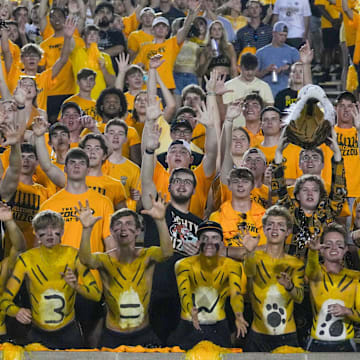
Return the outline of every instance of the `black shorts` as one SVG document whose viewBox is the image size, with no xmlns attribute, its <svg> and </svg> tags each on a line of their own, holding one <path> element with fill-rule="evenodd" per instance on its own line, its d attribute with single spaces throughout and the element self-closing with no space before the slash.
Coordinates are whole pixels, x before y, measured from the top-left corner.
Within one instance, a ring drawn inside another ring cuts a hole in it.
<svg viewBox="0 0 360 360">
<path fill-rule="evenodd" d="M 73 321 L 61 329 L 54 331 L 46 331 L 38 328 L 34 326 L 32 326 L 28 334 L 28 343 L 40 343 L 46 347 L 50 349 L 58 349 L 60 350 L 76 348 L 83 348 L 84 346 L 83 340 L 80 328 L 76 321 Z"/>
<path fill-rule="evenodd" d="M 341 341 L 323 341 L 310 338 L 307 346 L 307 350 L 311 352 L 356 352 L 356 345 L 353 340 L 353 339 Z"/>
<path fill-rule="evenodd" d="M 324 49 L 332 49 L 336 48 L 339 44 L 339 29 L 329 28 L 324 28 L 326 29 L 322 29 L 322 33 L 323 43 Z"/>
<path fill-rule="evenodd" d="M 76 318 L 83 327 L 85 323 L 86 324 L 90 324 L 97 323 L 98 320 L 104 317 L 106 313 L 105 306 L 103 300 L 96 302 L 88 299 L 84 297 L 79 294 L 76 294 L 75 309 Z"/>
<path fill-rule="evenodd" d="M 168 342 L 168 346 L 180 346 L 182 349 L 186 350 L 190 349 L 194 346 L 201 341 L 206 340 L 210 341 L 217 345 L 224 347 L 231 347 L 230 331 L 228 325 L 228 321 L 226 320 L 219 321 L 214 324 L 208 325 L 200 325 L 201 331 L 195 329 L 192 322 L 181 319 L 177 328 L 173 334 L 169 336 Z"/>
<path fill-rule="evenodd" d="M 134 346 L 140 345 L 144 347 L 148 347 L 152 348 L 161 346 L 161 342 L 154 332 L 150 326 L 147 327 L 138 331 L 127 333 L 120 333 L 109 329 L 105 327 L 102 334 L 100 343 L 100 347 L 115 348 L 121 345 Z"/>
<path fill-rule="evenodd" d="M 297 336 L 296 332 L 286 334 L 282 335 L 268 335 L 255 332 L 251 329 L 248 334 L 246 338 L 246 343 L 244 349 L 245 352 L 270 352 L 278 347 L 287 345 L 293 347 L 299 347 Z"/>
</svg>

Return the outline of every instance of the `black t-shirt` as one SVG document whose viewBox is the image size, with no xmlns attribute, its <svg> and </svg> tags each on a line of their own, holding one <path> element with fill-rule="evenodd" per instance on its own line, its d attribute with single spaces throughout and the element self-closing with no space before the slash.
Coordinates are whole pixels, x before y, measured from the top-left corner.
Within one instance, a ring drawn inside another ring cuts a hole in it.
<svg viewBox="0 0 360 360">
<path fill-rule="evenodd" d="M 193 242 L 197 242 L 196 233 L 197 229 L 202 220 L 190 212 L 186 214 L 176 209 L 170 203 L 166 210 L 166 220 L 173 246 L 174 250 L 174 254 L 171 258 L 164 262 L 156 264 L 153 280 L 153 297 L 177 297 L 177 286 L 174 268 L 176 261 L 184 257 L 188 256 L 183 250 L 183 243 L 188 241 Z M 144 218 L 145 231 L 144 236 L 144 247 L 156 246 L 160 246 L 159 240 L 159 236 L 156 225 L 151 217 L 145 215 Z"/>
<path fill-rule="evenodd" d="M 191 169 L 195 168 L 195 167 L 199 166 L 202 160 L 204 155 L 194 151 L 192 151 L 193 161 L 191 165 Z M 166 162 L 166 158 L 167 152 L 164 152 L 157 155 L 157 159 L 165 169 L 168 169 L 168 165 Z"/>
<path fill-rule="evenodd" d="M 287 88 L 282 90 L 276 95 L 275 100 L 275 105 L 279 110 L 283 111 L 291 106 L 291 104 L 296 102 L 298 94 L 298 91 L 290 89 L 291 88 Z"/>
<path fill-rule="evenodd" d="M 105 31 L 104 30 L 100 30 L 99 35 L 100 38 L 98 43 L 98 47 L 100 51 L 103 51 L 114 46 L 119 45 L 123 45 L 125 48 L 126 44 L 125 39 L 123 33 L 119 30 L 113 29 L 109 29 Z"/>
<path fill-rule="evenodd" d="M 179 18 L 186 17 L 185 13 L 184 13 L 173 6 L 172 5 L 168 13 L 162 13 L 162 15 L 161 16 L 166 18 L 169 22 L 171 27 L 172 22 L 177 18 Z M 153 10 L 157 13 L 158 13 L 162 12 L 160 8 L 156 8 Z"/>
</svg>

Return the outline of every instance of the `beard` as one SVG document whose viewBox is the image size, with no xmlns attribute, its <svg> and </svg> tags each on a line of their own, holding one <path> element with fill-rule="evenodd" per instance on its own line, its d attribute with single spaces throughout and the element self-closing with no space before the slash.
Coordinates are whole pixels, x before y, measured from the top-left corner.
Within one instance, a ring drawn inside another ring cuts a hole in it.
<svg viewBox="0 0 360 360">
<path fill-rule="evenodd" d="M 180 204 L 184 204 L 188 202 L 191 198 L 192 194 L 184 195 L 182 194 L 178 195 L 173 193 L 169 193 L 171 194 L 171 199 L 175 201 L 176 203 Z"/>
<path fill-rule="evenodd" d="M 107 17 L 103 17 L 99 22 L 99 24 L 98 24 L 100 28 L 103 27 L 108 27 L 110 25 L 111 21 L 110 20 L 109 21 Z"/>
</svg>

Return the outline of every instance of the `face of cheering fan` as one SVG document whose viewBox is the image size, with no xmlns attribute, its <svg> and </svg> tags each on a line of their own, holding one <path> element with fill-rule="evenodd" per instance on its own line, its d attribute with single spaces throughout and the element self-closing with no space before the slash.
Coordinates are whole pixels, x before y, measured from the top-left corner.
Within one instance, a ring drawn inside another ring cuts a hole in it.
<svg viewBox="0 0 360 360">
<path fill-rule="evenodd" d="M 200 250 L 203 255 L 207 257 L 210 257 L 215 256 L 218 252 L 222 243 L 222 239 L 220 234 L 218 232 L 214 231 L 205 231 L 200 235 L 199 239 L 200 245 Z"/>
<path fill-rule="evenodd" d="M 60 243 L 63 235 L 64 231 L 61 227 L 51 226 L 53 225 L 48 225 L 48 226 L 35 232 L 35 237 L 39 244 L 40 244 L 48 248 L 50 248 Z"/>
</svg>

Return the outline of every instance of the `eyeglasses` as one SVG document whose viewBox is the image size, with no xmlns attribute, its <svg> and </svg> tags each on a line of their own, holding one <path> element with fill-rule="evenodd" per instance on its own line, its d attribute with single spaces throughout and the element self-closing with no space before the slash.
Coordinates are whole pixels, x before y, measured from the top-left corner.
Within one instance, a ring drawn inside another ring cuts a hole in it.
<svg viewBox="0 0 360 360">
<path fill-rule="evenodd" d="M 172 180 L 172 184 L 178 185 L 182 184 L 180 185 L 186 185 L 188 186 L 193 185 L 193 181 L 189 179 L 185 179 L 175 178 Z"/>
<path fill-rule="evenodd" d="M 321 157 L 317 155 L 311 155 L 313 156 L 305 155 L 303 157 L 302 155 L 301 161 L 304 162 L 311 162 L 309 161 L 315 162 L 319 162 L 321 161 Z"/>
<path fill-rule="evenodd" d="M 188 129 L 180 130 L 181 129 L 176 129 L 172 131 L 176 136 L 188 136 L 192 134 L 192 131 Z"/>
</svg>

